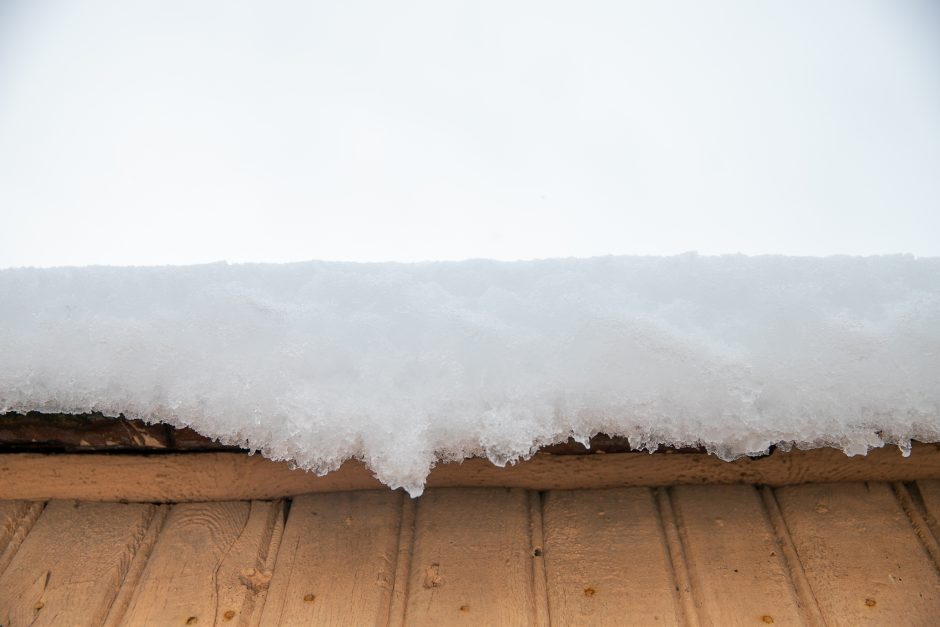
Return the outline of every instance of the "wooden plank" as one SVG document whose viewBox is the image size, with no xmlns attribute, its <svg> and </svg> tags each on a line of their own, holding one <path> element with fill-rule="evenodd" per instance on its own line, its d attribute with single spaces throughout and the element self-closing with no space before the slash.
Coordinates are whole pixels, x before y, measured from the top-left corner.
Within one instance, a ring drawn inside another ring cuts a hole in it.
<svg viewBox="0 0 940 627">
<path fill-rule="evenodd" d="M 171 506 L 166 504 L 160 504 L 157 508 L 145 535 L 141 541 L 129 566 L 122 585 L 110 607 L 107 617 L 101 627 L 120 627 L 126 614 L 127 609 L 139 583 L 144 569 L 158 538 Z"/>
<path fill-rule="evenodd" d="M 646 624 L 667 625 L 680 624 L 674 581 L 654 499 L 650 490 L 645 488 L 551 491 L 545 497 L 543 512 L 544 556 L 550 615 L 554 623 L 565 625 L 581 624 L 600 625 Z"/>
<path fill-rule="evenodd" d="M 911 496 L 917 492 L 902 483 L 893 483 L 892 488 L 902 509 L 907 515 L 919 539 L 935 564 L 940 568 L 940 544 L 932 531 L 927 518 L 926 506 L 919 506 Z M 923 497 L 921 496 L 921 502 L 923 505 Z"/>
<path fill-rule="evenodd" d="M 44 504 L 30 501 L 0 501 L 0 575 L 12 559 L 30 529 L 42 511 Z"/>
<path fill-rule="evenodd" d="M 826 623 L 805 573 L 805 569 L 799 557 L 776 498 L 773 488 L 763 485 L 760 489 L 762 500 L 785 560 L 795 589 L 808 624 L 812 627 L 824 627 Z"/>
<path fill-rule="evenodd" d="M 801 624 L 805 619 L 781 549 L 778 545 L 758 492 L 753 486 L 679 486 L 671 489 L 671 500 L 676 517 L 701 623 L 705 625 L 725 625 L 739 623 L 764 623 Z"/>
<path fill-rule="evenodd" d="M 405 623 L 405 616 L 408 594 L 408 582 L 414 543 L 415 525 L 416 499 L 403 498 L 399 534 L 397 559 L 388 624 L 389 627 L 403 627 Z"/>
<path fill-rule="evenodd" d="M 436 465 L 428 479 L 428 487 L 515 487 L 534 490 L 747 483 L 776 486 L 825 481 L 913 481 L 940 478 L 940 445 L 917 444 L 908 459 L 892 448 L 872 450 L 867 456 L 848 457 L 834 449 L 780 452 L 765 457 L 725 462 L 710 455 L 695 453 L 683 454 L 612 453 L 603 455 L 535 455 L 531 460 L 500 468 L 481 458 Z M 348 461 L 340 469 L 325 476 L 289 468 L 288 464 L 239 453 L 168 454 L 155 456 L 71 455 L 16 454 L 0 454 L 0 471 L 6 480 L 0 483 L 0 500 L 43 500 L 67 498 L 101 501 L 186 502 L 230 500 L 274 499 L 315 492 L 333 492 L 384 488 L 360 462 Z"/>
<path fill-rule="evenodd" d="M 826 622 L 830 624 L 923 624 L 934 624 L 940 611 L 940 575 L 888 485 L 884 483 L 844 483 L 795 486 L 777 489 L 776 497 L 805 572 Z"/>
<path fill-rule="evenodd" d="M 305 624 L 320 625 L 360 625 L 387 624 L 397 561 L 403 495 L 386 490 L 301 496 L 293 501 L 262 615 L 261 625 Z"/>
<path fill-rule="evenodd" d="M 682 547 L 675 515 L 668 489 L 662 487 L 655 489 L 656 503 L 665 542 L 668 551 L 674 579 L 674 587 L 678 605 L 680 622 L 687 627 L 699 627 L 699 609 L 694 601 L 685 553 Z"/>
<path fill-rule="evenodd" d="M 460 622 L 476 625 L 532 625 L 536 617 L 532 561 L 534 549 L 531 545 L 527 494 L 519 489 L 434 489 L 427 492 L 417 504 L 414 545 L 409 582 L 405 625 L 446 625 Z"/>
<path fill-rule="evenodd" d="M 940 481 L 936 480 L 917 481 L 917 488 L 924 506 L 926 522 L 934 534 L 936 539 L 940 540 Z"/>
<path fill-rule="evenodd" d="M 48 504 L 0 578 L 0 625 L 84 625 L 101 624 L 124 579 L 126 572 L 155 512 L 154 505 L 137 504 L 90 503 L 55 501 Z"/>
<path fill-rule="evenodd" d="M 548 584 L 544 556 L 544 550 L 545 544 L 543 511 L 541 494 L 531 490 L 528 494 L 530 537 L 533 558 L 531 562 L 532 566 L 533 592 L 535 604 L 535 624 L 540 625 L 550 625 L 550 615 L 548 593 Z"/>
<path fill-rule="evenodd" d="M 272 573 L 272 579 L 278 554 L 286 524 L 286 515 L 289 508 L 289 503 L 279 502 L 277 509 L 277 514 L 271 535 L 271 539 L 262 566 L 259 570 L 263 573 Z M 240 622 L 242 627 L 259 627 L 262 619 L 262 612 L 270 587 L 258 590 L 249 620 Z"/>
<path fill-rule="evenodd" d="M 123 623 L 137 625 L 248 624 L 255 595 L 267 586 L 271 575 L 262 568 L 277 516 L 282 516 L 281 503 L 257 502 L 190 503 L 174 506 L 169 514 L 131 599 Z"/>
</svg>

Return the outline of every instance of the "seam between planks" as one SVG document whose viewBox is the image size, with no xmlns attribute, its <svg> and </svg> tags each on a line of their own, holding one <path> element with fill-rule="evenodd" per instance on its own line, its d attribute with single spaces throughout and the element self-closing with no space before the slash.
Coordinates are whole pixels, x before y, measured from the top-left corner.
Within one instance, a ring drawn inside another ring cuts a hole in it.
<svg viewBox="0 0 940 627">
<path fill-rule="evenodd" d="M 815 595 L 810 585 L 801 560 L 797 552 L 787 524 L 778 503 L 773 489 L 765 485 L 760 488 L 761 497 L 764 512 L 774 533 L 776 542 L 781 551 L 783 561 L 797 596 L 802 614 L 806 622 L 814 627 L 821 627 L 827 624 Z"/>
<path fill-rule="evenodd" d="M 932 513 L 927 508 L 923 492 L 922 493 L 920 482 L 911 482 L 909 485 L 909 493 L 918 510 L 922 515 L 926 523 L 927 527 L 932 533 L 934 537 L 940 540 L 940 525 Z"/>
<path fill-rule="evenodd" d="M 533 594 L 535 606 L 535 624 L 540 626 L 545 625 L 551 625 L 551 617 L 548 599 L 548 585 L 544 557 L 543 495 L 536 491 L 528 491 L 529 520 L 530 530 L 530 553 Z"/>
<path fill-rule="evenodd" d="M 213 621 L 219 614 L 220 593 L 218 575 L 221 568 L 233 550 L 245 533 L 251 519 L 251 511 L 253 503 L 248 501 L 249 509 L 241 529 L 220 557 L 212 573 L 212 587 L 214 592 Z"/>
<path fill-rule="evenodd" d="M 388 611 L 387 625 L 397 627 L 405 625 L 412 563 L 415 540 L 415 527 L 417 503 L 415 499 L 403 494 L 400 512 L 398 544 L 397 548 L 394 581 Z"/>
<path fill-rule="evenodd" d="M 12 561 L 26 537 L 29 533 L 44 510 L 46 505 L 46 502 L 30 502 L 25 504 L 22 512 L 17 515 L 13 531 L 6 545 L 0 551 L 0 576 L 5 570 Z"/>
<path fill-rule="evenodd" d="M 908 520 L 929 557 L 935 569 L 940 573 L 940 545 L 930 529 L 926 521 L 916 506 L 906 486 L 899 482 L 893 482 L 891 485 L 898 503 L 907 516 Z"/>
<path fill-rule="evenodd" d="M 686 523 L 682 512 L 682 508 L 677 506 L 674 498 L 674 490 L 665 487 L 666 499 L 678 542 L 675 547 L 679 554 L 678 559 L 684 572 L 684 576 L 688 587 L 688 598 L 695 610 L 696 617 L 702 622 L 703 615 L 708 615 L 704 606 L 696 597 L 703 594 L 706 589 L 697 570 L 690 568 L 688 558 L 690 542 Z M 706 617 L 705 623 L 712 623 Z"/>
<path fill-rule="evenodd" d="M 296 556 L 302 539 L 299 533 L 287 554 L 290 558 L 286 565 L 279 565 L 286 570 L 285 582 L 290 582 L 293 578 L 293 573 L 296 562 Z M 281 599 L 280 605 L 277 609 L 277 625 L 285 624 L 284 619 L 284 615 L 285 609 L 288 603 L 286 597 Z M 290 521 L 293 514 L 293 505 L 291 501 L 291 507 L 286 510 L 284 526 L 284 533 L 286 533 L 286 528 Z M 282 548 L 282 542 L 279 541 L 278 554 Z M 274 565 L 278 566 L 277 560 Z M 259 617 L 259 625 L 261 619 Z M 263 619 L 263 612 L 261 612 L 262 616 Z M 265 605 L 267 601 L 265 598 Z"/>
<path fill-rule="evenodd" d="M 661 487 L 655 490 L 657 519 L 664 540 L 673 577 L 674 586 L 680 614 L 680 622 L 691 627 L 699 627 L 700 619 L 696 605 L 692 596 L 692 591 L 688 567 L 685 554 L 679 534 L 674 511 L 668 488 Z"/>
<path fill-rule="evenodd" d="M 256 568 L 262 572 L 273 572 L 285 528 L 288 508 L 286 501 L 278 500 L 273 503 L 265 529 L 265 537 L 263 537 L 256 561 Z M 243 618 L 239 624 L 257 627 L 260 623 L 269 588 L 265 587 L 259 592 L 247 598 L 242 610 Z M 247 616 L 247 620 L 243 617 Z"/>
<path fill-rule="evenodd" d="M 147 521 L 144 531 L 134 549 L 134 553 L 126 569 L 119 585 L 117 593 L 112 600 L 107 612 L 103 625 L 108 627 L 121 625 L 135 591 L 154 547 L 158 539 L 171 506 L 165 505 L 154 505 L 150 517 Z"/>
</svg>

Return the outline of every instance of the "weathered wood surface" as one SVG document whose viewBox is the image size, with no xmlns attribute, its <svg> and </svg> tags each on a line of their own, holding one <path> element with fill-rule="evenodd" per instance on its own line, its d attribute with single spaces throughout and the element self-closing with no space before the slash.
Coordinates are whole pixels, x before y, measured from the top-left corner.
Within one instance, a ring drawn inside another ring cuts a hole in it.
<svg viewBox="0 0 940 627">
<path fill-rule="evenodd" d="M 131 600 L 136 593 L 139 582 L 155 545 L 162 531 L 163 526 L 171 506 L 166 504 L 160 504 L 156 508 L 147 530 L 139 544 L 129 565 L 122 585 L 110 606 L 107 618 L 101 627 L 120 627 L 125 624 L 124 619 Z"/>
<path fill-rule="evenodd" d="M 386 490 L 306 495 L 294 499 L 261 618 L 261 625 L 274 627 L 287 624 L 362 625 L 387 624 L 397 564 L 403 495 Z"/>
<path fill-rule="evenodd" d="M 765 457 L 725 462 L 710 455 L 698 453 L 678 454 L 614 453 L 602 455 L 535 455 L 531 460 L 500 468 L 481 458 L 437 465 L 429 475 L 427 487 L 509 487 L 538 490 L 745 483 L 777 486 L 826 481 L 910 481 L 940 479 L 940 445 L 919 444 L 907 459 L 895 448 L 874 449 L 866 456 L 849 457 L 834 449 L 780 452 Z M 68 498 L 84 500 L 167 502 L 276 499 L 308 493 L 379 489 L 383 487 L 360 461 L 351 461 L 325 476 L 289 468 L 287 464 L 241 453 L 218 452 L 143 456 L 87 454 L 48 455 L 28 453 L 0 454 L 0 500 L 42 500 Z"/>
<path fill-rule="evenodd" d="M 94 503 L 54 501 L 46 506 L 8 565 L 0 575 L 0 624 L 9 627 L 23 626 L 101 624 L 124 581 L 128 568 L 155 513 L 156 506 L 143 504 Z"/>
<path fill-rule="evenodd" d="M 848 482 L 759 489 L 748 486 L 692 486 L 536 492 L 502 488 L 433 488 L 417 501 L 388 490 L 301 495 L 288 508 L 282 502 L 210 502 L 161 505 L 145 504 L 0 501 L 0 549 L 10 560 L 0 567 L 0 622 L 6 627 L 55 624 L 74 625 L 328 625 L 513 624 L 536 625 L 934 625 L 940 612 L 940 565 L 929 547 L 936 543 L 939 483 L 924 480 L 917 485 Z"/>
<path fill-rule="evenodd" d="M 657 513 L 657 506 L 652 493 L 648 488 L 552 491 L 546 494 L 543 509 L 544 557 L 550 615 L 559 624 L 617 625 L 636 624 L 681 625 L 681 615 L 669 553 Z"/>
<path fill-rule="evenodd" d="M 43 503 L 28 501 L 0 501 L 0 573 L 2 573 L 13 557 L 32 526 L 43 510 Z"/>
<path fill-rule="evenodd" d="M 172 509 L 135 588 L 135 592 L 122 619 L 124 624 L 137 625 L 219 624 L 226 622 L 236 625 L 248 625 L 256 596 L 267 588 L 271 576 L 264 567 L 276 517 L 283 516 L 281 503 L 243 501 L 181 504 Z"/>
<path fill-rule="evenodd" d="M 732 486 L 677 486 L 671 490 L 671 503 L 676 516 L 678 529 L 701 625 L 733 625 L 737 620 L 750 618 L 750 624 L 772 621 L 781 624 L 799 624 L 806 621 L 784 557 L 758 493 L 754 486 L 736 485 Z"/>
<path fill-rule="evenodd" d="M 940 480 L 927 480 L 917 482 L 917 488 L 925 509 L 925 517 L 928 524 L 935 534 L 940 534 Z"/>
<path fill-rule="evenodd" d="M 408 584 L 405 625 L 533 625 L 536 615 L 532 562 L 535 558 L 530 533 L 528 496 L 522 489 L 471 488 L 465 489 L 442 488 L 430 490 L 416 505 L 414 541 Z"/>
<path fill-rule="evenodd" d="M 889 485 L 881 482 L 841 484 L 819 484 L 787 487 L 777 490 L 776 497 L 805 572 L 826 622 L 835 625 L 888 625 L 892 624 L 923 625 L 936 624 L 940 611 L 940 573 Z"/>
</svg>

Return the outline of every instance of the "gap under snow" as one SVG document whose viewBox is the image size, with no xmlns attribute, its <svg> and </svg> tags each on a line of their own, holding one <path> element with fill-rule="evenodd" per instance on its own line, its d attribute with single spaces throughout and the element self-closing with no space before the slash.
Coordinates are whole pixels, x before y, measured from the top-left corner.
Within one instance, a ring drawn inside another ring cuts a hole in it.
<svg viewBox="0 0 940 627">
<path fill-rule="evenodd" d="M 692 254 L 673 257 L 613 257 L 515 262 L 476 261 L 409 264 L 365 264 L 322 262 L 143 268 L 105 267 L 1 270 L 0 280 L 0 411 L 100 412 L 191 427 L 200 432 L 321 473 L 337 468 L 347 458 L 360 456 L 383 482 L 420 495 L 429 469 L 438 461 L 483 454 L 499 465 L 530 455 L 540 446 L 572 437 L 585 441 L 596 432 L 627 436 L 633 446 L 700 445 L 725 459 L 764 452 L 772 445 L 808 447 L 830 445 L 855 455 L 890 442 L 909 449 L 910 440 L 940 441 L 940 259 L 904 256 L 807 258 L 726 256 L 704 257 Z"/>
</svg>

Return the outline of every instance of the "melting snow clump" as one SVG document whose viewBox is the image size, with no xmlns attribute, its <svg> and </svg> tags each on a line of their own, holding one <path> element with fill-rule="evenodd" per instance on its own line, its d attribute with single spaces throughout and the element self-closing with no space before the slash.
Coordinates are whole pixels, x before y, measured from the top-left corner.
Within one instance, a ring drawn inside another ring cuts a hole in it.
<svg viewBox="0 0 940 627">
<path fill-rule="evenodd" d="M 324 474 L 351 457 L 361 458 L 384 483 L 419 495 L 435 462 L 483 454 L 500 465 L 531 455 L 539 446 L 572 437 L 583 440 L 598 432 L 627 437 L 635 448 L 700 445 L 724 459 L 765 452 L 773 445 L 804 448 L 829 445 L 857 455 L 888 443 L 909 449 L 911 440 L 940 441 L 940 259 L 903 256 L 807 258 L 687 255 L 672 257 L 613 257 L 515 262 L 474 261 L 409 264 L 307 263 L 139 268 L 104 267 L 0 270 L 0 411 L 99 412 L 175 424 Z"/>
</svg>

